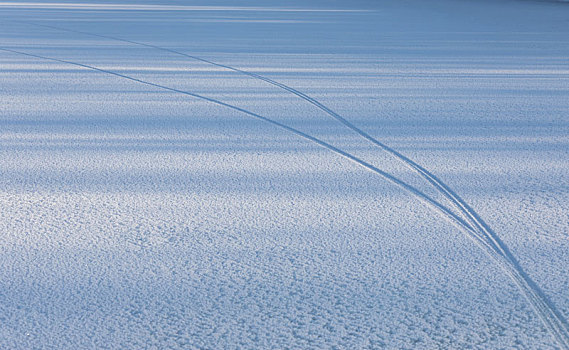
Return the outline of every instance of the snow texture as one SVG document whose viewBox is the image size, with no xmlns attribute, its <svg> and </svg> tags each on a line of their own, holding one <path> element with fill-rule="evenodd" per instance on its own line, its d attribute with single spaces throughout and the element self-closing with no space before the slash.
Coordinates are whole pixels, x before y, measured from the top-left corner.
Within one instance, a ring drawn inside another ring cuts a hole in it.
<svg viewBox="0 0 569 350">
<path fill-rule="evenodd" d="M 284 1 L 100 1 L 94 2 L 0 1 L 0 349 L 203 349 L 272 348 L 405 349 L 470 348 L 569 349 L 569 3 L 562 1 L 486 0 Z"/>
</svg>

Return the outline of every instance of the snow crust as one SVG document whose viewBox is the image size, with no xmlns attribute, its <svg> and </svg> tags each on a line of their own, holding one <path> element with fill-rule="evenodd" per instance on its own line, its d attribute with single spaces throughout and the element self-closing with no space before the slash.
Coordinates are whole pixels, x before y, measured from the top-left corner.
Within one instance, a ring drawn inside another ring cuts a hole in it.
<svg viewBox="0 0 569 350">
<path fill-rule="evenodd" d="M 504 269 L 467 235 L 418 198 L 358 164 L 293 133 L 223 105 L 127 79 L 122 76 L 214 99 L 300 130 L 385 171 L 447 206 L 447 199 L 409 168 L 300 97 L 259 79 L 160 49 L 169 49 L 270 78 L 311 96 L 362 130 L 428 169 L 467 202 L 502 241 L 564 321 L 569 314 L 569 5 L 561 2 L 527 1 L 273 1 L 156 2 L 140 1 L 118 3 L 0 2 L 0 50 L 0 67 L 0 349 L 66 349 L 371 348 L 427 349 L 442 348 L 476 348 L 565 349 Z"/>
</svg>

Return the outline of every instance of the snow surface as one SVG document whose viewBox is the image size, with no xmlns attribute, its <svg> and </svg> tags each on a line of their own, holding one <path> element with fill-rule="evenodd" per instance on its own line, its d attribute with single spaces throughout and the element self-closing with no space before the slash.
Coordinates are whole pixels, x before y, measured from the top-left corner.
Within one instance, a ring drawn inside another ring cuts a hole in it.
<svg viewBox="0 0 569 350">
<path fill-rule="evenodd" d="M 331 348 L 504 348 L 567 349 L 563 341 L 569 314 L 569 3 L 513 0 L 357 1 L 134 1 L 112 2 L 0 2 L 0 349 Z M 273 123 L 282 123 L 388 173 L 449 208 L 464 221 L 469 218 L 413 170 L 298 95 L 224 66 L 232 67 L 266 77 L 312 97 L 361 130 L 426 168 L 463 200 L 488 224 L 491 235 L 453 223 L 420 196 L 405 190 L 359 164 Z M 488 248 L 495 234 L 514 258 Z M 197 94 L 232 106 L 216 104 L 187 94 Z M 179 54 L 183 53 L 221 64 L 217 66 Z M 471 239 L 477 234 L 484 235 L 482 245 Z"/>
</svg>

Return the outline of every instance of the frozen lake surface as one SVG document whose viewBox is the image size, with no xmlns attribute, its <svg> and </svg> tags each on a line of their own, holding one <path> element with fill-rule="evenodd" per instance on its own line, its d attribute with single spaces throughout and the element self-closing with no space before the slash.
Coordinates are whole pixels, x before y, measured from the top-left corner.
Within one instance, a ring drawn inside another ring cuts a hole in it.
<svg viewBox="0 0 569 350">
<path fill-rule="evenodd" d="M 88 2 L 0 2 L 0 349 L 163 349 L 274 348 L 403 349 L 474 348 L 569 349 L 569 3 L 560 1 L 489 0 L 283 1 L 108 1 Z"/>
</svg>

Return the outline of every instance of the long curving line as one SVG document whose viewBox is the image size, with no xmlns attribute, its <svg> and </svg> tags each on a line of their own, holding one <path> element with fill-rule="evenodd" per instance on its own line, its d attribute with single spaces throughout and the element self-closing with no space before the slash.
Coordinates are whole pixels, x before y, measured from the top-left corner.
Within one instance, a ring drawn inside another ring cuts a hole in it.
<svg viewBox="0 0 569 350">
<path fill-rule="evenodd" d="M 447 185 L 441 180 L 425 168 L 399 152 L 378 140 L 314 98 L 294 88 L 261 75 L 185 53 L 175 50 L 151 44 L 121 38 L 48 25 L 29 22 L 22 22 L 30 25 L 48 28 L 56 30 L 75 33 L 129 43 L 136 45 L 155 49 L 171 53 L 232 71 L 264 81 L 270 84 L 293 94 L 310 103 L 364 138 L 379 147 L 416 172 L 442 193 L 453 205 L 475 227 L 479 230 L 484 232 L 490 242 L 510 260 L 516 265 L 519 265 L 504 243 L 499 238 L 474 210 L 457 194 Z"/>
<path fill-rule="evenodd" d="M 190 96 L 232 109 L 245 114 L 249 116 L 269 123 L 286 130 L 315 143 L 334 152 L 379 175 L 395 185 L 412 194 L 432 208 L 439 212 L 448 220 L 456 226 L 468 233 L 476 242 L 485 246 L 490 244 L 462 218 L 458 216 L 446 207 L 414 187 L 386 172 L 328 143 L 301 131 L 279 122 L 249 111 L 240 107 L 236 106 L 208 97 L 187 91 L 174 88 L 146 81 L 123 74 L 89 65 L 71 61 L 39 55 L 21 51 L 0 47 L 0 50 L 26 56 L 72 65 L 107 74 L 157 88 Z"/>
<path fill-rule="evenodd" d="M 465 201 L 440 179 L 423 167 L 409 158 L 385 144 L 381 142 L 314 98 L 294 88 L 261 75 L 185 53 L 175 50 L 155 45 L 122 38 L 70 29 L 55 26 L 24 21 L 27 24 L 56 30 L 109 39 L 155 49 L 171 53 L 242 74 L 268 83 L 293 94 L 313 105 L 361 136 L 365 139 L 379 147 L 407 166 L 407 167 L 416 172 L 442 193 L 453 205 L 474 226 L 485 233 L 493 245 L 512 261 L 515 265 L 519 265 L 505 245 L 482 219 Z"/>
<path fill-rule="evenodd" d="M 125 79 L 160 89 L 191 96 L 200 99 L 240 112 L 256 119 L 264 121 L 302 137 L 336 153 L 377 174 L 404 190 L 413 194 L 418 198 L 445 216 L 449 221 L 475 235 L 478 233 L 466 222 L 447 208 L 416 188 L 365 161 L 328 143 L 306 133 L 287 125 L 237 106 L 212 98 L 194 93 L 147 81 L 109 70 L 90 65 L 67 60 L 44 56 L 16 50 L 0 47 L 0 51 L 3 51 L 26 56 L 46 60 L 72 65 Z M 479 241 L 485 242 L 482 238 L 478 238 Z"/>
<path fill-rule="evenodd" d="M 75 30 L 48 25 L 35 23 L 24 21 L 23 23 L 35 26 L 75 33 L 118 41 L 155 49 L 171 53 L 246 75 L 266 82 L 291 93 L 310 103 L 358 134 L 390 154 L 399 161 L 403 162 L 406 166 L 418 173 L 443 194 L 466 218 L 470 223 L 478 229 L 484 232 L 490 242 L 510 260 L 516 265 L 519 265 L 513 256 L 497 236 L 472 208 L 469 207 L 464 200 L 453 191 L 447 185 L 426 169 L 407 157 L 373 137 L 347 120 L 343 117 L 315 99 L 294 88 L 258 74 L 208 60 L 197 56 L 191 55 L 175 50 L 151 44 L 110 36 Z"/>
<path fill-rule="evenodd" d="M 381 176 L 397 186 L 414 195 L 420 200 L 443 215 L 446 219 L 463 231 L 478 245 L 509 275 L 522 291 L 541 319 L 557 340 L 564 348 L 569 349 L 569 339 L 566 332 L 566 323 L 562 316 L 547 299 L 538 287 L 525 273 L 516 261 L 509 258 L 499 246 L 478 229 L 479 227 L 474 228 L 460 217 L 421 191 L 372 165 L 336 147 L 299 130 L 236 106 L 218 100 L 193 93 L 146 81 L 119 73 L 80 63 L 4 48 L 0 48 L 0 50 L 17 54 L 73 65 L 108 74 L 158 88 L 187 95 L 201 99 L 238 111 L 247 115 L 264 121 L 286 130 L 332 151 Z"/>
<path fill-rule="evenodd" d="M 271 119 L 249 111 L 240 107 L 229 104 L 215 99 L 190 92 L 146 81 L 123 74 L 89 65 L 71 61 L 39 55 L 21 51 L 0 47 L 0 51 L 4 51 L 31 57 L 62 63 L 72 65 L 107 74 L 157 88 L 190 96 L 232 109 L 245 114 L 251 117 L 264 121 L 293 133 L 303 138 L 313 142 L 341 156 L 346 158 L 367 169 L 379 175 L 404 190 L 414 195 L 420 200 L 443 215 L 446 219 L 454 225 L 467 233 L 478 244 L 488 248 L 488 242 L 482 237 L 466 222 L 446 207 L 414 187 L 386 172 L 328 143 L 292 127 Z"/>
<path fill-rule="evenodd" d="M 341 123 L 365 139 L 374 144 L 417 173 L 427 181 L 443 195 L 466 219 L 475 230 L 480 232 L 489 247 L 499 253 L 513 269 L 517 270 L 517 274 L 524 282 L 520 286 L 540 316 L 554 335 L 558 342 L 563 345 L 565 349 L 569 349 L 569 326 L 567 322 L 545 295 L 523 270 L 517 260 L 498 236 L 483 220 L 476 211 L 467 204 L 463 199 L 441 180 L 425 168 L 399 152 L 378 140 L 314 98 L 294 88 L 258 74 L 191 55 L 175 50 L 141 42 L 115 37 L 29 22 L 24 22 L 31 25 L 92 36 L 124 42 L 155 49 L 171 53 L 229 70 L 264 81 L 270 84 L 293 94 L 313 105 Z M 540 304 L 550 310 L 550 314 L 555 315 L 553 323 L 551 317 L 547 317 L 536 303 Z"/>
<path fill-rule="evenodd" d="M 68 32 L 118 41 L 155 49 L 171 53 L 239 73 L 260 80 L 289 92 L 297 96 L 315 106 L 350 129 L 388 153 L 424 178 L 445 196 L 473 226 L 482 231 L 487 235 L 488 239 L 495 248 L 500 251 L 517 265 L 519 265 L 513 256 L 499 238 L 470 206 L 447 185 L 433 174 L 419 164 L 378 140 L 353 124 L 346 119 L 317 100 L 294 88 L 261 75 L 185 53 L 175 50 L 155 45 L 112 36 L 105 35 L 37 23 L 22 21 L 22 22 L 30 25 Z"/>
</svg>

